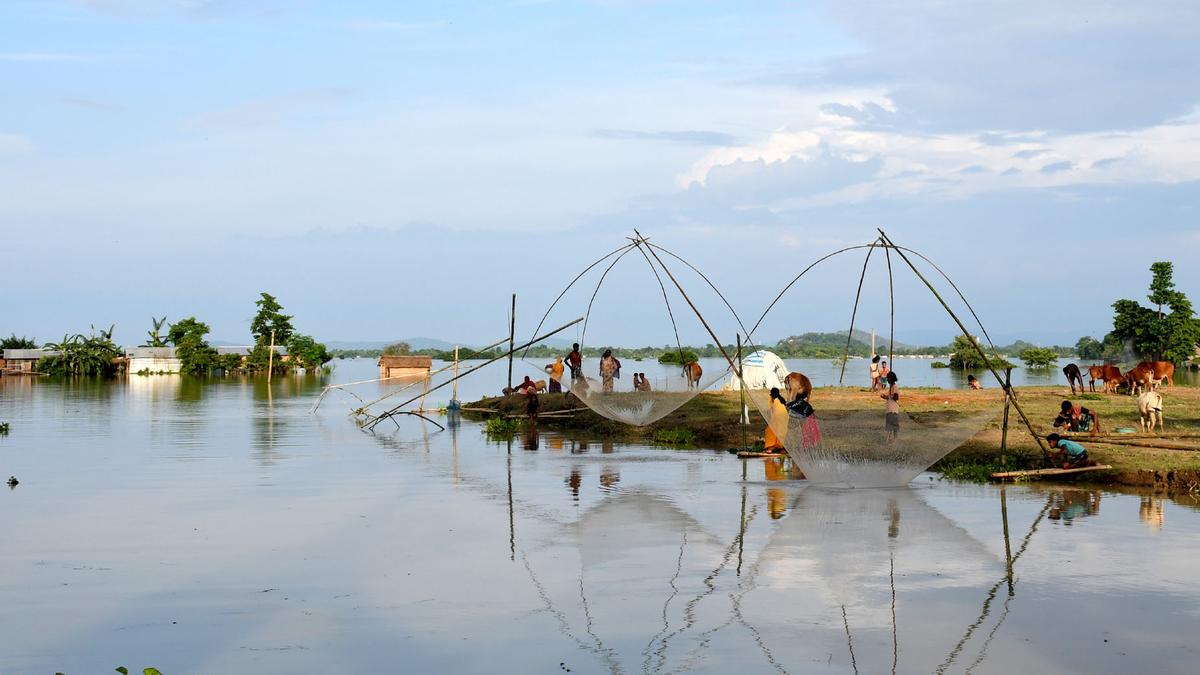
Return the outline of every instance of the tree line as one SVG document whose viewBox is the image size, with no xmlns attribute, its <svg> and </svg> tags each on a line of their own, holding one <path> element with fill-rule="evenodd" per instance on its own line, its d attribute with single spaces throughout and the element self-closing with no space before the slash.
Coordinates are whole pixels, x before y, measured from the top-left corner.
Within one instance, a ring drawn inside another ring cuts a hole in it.
<svg viewBox="0 0 1200 675">
<path fill-rule="evenodd" d="M 165 316 L 161 318 L 151 317 L 151 328 L 142 347 L 174 347 L 176 357 L 181 361 L 181 373 L 193 375 L 248 373 L 266 372 L 273 361 L 276 368 L 299 367 L 311 372 L 319 369 L 334 357 L 325 346 L 308 335 L 297 333 L 292 324 L 293 316 L 283 314 L 283 308 L 276 298 L 265 291 L 255 303 L 257 310 L 249 326 L 254 342 L 248 354 L 221 354 L 207 342 L 210 326 L 193 316 L 169 324 Z M 45 343 L 42 347 L 58 353 L 42 357 L 34 367 L 38 372 L 60 376 L 110 376 L 115 374 L 123 361 L 124 350 L 111 339 L 115 326 L 99 331 L 93 326 L 87 336 L 81 333 L 64 335 L 61 341 Z M 0 340 L 0 349 L 35 349 L 39 347 L 35 339 L 18 337 L 14 334 Z M 272 345 L 286 349 L 288 359 L 272 358 Z"/>
</svg>

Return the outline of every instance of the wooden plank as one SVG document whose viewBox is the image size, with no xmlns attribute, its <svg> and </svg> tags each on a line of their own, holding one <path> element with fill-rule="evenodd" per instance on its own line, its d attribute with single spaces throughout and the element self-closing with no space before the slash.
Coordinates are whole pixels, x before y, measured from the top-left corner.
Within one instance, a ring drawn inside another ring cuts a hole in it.
<svg viewBox="0 0 1200 675">
<path fill-rule="evenodd" d="M 786 453 L 782 451 L 776 452 L 746 451 L 737 452 L 737 458 L 778 457 L 787 457 Z"/>
<path fill-rule="evenodd" d="M 1096 466 L 1083 467 L 1068 469 L 1052 469 L 1025 470 L 991 473 L 990 477 L 994 479 L 1037 476 L 1051 476 L 1075 474 L 1084 472 L 1113 469 L 1111 465 L 1094 465 Z"/>
</svg>

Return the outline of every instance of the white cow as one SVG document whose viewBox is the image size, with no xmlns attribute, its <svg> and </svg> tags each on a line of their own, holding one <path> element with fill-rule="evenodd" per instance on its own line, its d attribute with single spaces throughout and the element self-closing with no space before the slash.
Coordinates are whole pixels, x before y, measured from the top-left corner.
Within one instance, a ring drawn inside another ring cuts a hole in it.
<svg viewBox="0 0 1200 675">
<path fill-rule="evenodd" d="M 1163 431 L 1163 418 L 1162 414 L 1163 400 L 1159 392 L 1151 390 L 1143 393 L 1138 397 L 1137 402 L 1140 415 L 1140 423 L 1143 431 L 1153 432 L 1156 422 L 1160 431 Z"/>
</svg>

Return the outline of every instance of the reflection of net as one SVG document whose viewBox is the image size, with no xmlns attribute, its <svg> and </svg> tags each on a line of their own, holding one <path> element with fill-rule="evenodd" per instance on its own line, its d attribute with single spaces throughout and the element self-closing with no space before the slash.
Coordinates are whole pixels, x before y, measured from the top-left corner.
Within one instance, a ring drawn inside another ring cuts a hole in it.
<svg viewBox="0 0 1200 675">
<path fill-rule="evenodd" d="M 624 373 L 622 379 L 613 379 L 612 392 L 604 392 L 604 382 L 595 378 L 585 377 L 571 382 L 570 391 L 589 408 L 603 417 L 636 426 L 648 425 L 668 415 L 689 401 L 703 390 L 723 378 L 728 372 L 728 368 L 716 373 L 705 373 L 698 385 L 688 389 L 687 380 L 681 375 L 653 378 L 648 378 L 651 391 L 632 391 L 632 376 Z"/>
<path fill-rule="evenodd" d="M 964 413 L 952 410 L 910 414 L 900 411 L 898 431 L 890 435 L 882 405 L 877 410 L 855 411 L 822 408 L 818 397 L 814 419 L 807 419 L 788 413 L 777 401 L 772 405 L 766 392 L 749 390 L 750 397 L 768 421 L 769 427 L 783 442 L 788 453 L 812 483 L 852 487 L 875 487 L 904 485 L 938 460 L 973 436 L 997 414 L 1002 399 L 990 400 L 984 409 Z"/>
</svg>

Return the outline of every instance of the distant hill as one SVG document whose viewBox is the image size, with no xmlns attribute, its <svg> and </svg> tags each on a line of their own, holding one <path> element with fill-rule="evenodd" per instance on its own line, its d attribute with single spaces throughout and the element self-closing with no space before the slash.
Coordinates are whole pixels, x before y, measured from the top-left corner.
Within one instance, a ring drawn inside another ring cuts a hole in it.
<svg viewBox="0 0 1200 675">
<path fill-rule="evenodd" d="M 844 348 L 846 343 L 847 331 L 839 331 L 835 332 L 810 332 L 795 336 L 790 336 L 779 341 L 778 345 L 786 346 L 790 348 L 798 348 L 808 346 L 839 346 Z M 871 344 L 871 333 L 855 328 L 851 338 L 851 346 L 852 350 L 856 347 L 869 349 Z M 887 348 L 888 341 L 887 336 L 876 333 L 875 339 L 876 349 L 883 350 Z M 892 349 L 899 350 L 911 349 L 911 345 L 896 341 Z"/>
<path fill-rule="evenodd" d="M 345 350 L 360 349 L 381 349 L 389 345 L 401 342 L 407 342 L 413 350 L 433 349 L 446 350 L 454 349 L 454 343 L 439 339 L 423 337 L 411 337 L 385 341 L 329 341 L 325 343 L 330 349 L 341 349 Z M 483 346 L 481 345 L 469 345 L 473 346 Z"/>
</svg>

